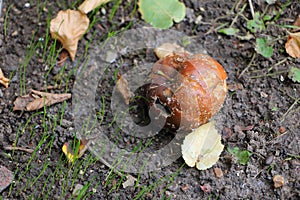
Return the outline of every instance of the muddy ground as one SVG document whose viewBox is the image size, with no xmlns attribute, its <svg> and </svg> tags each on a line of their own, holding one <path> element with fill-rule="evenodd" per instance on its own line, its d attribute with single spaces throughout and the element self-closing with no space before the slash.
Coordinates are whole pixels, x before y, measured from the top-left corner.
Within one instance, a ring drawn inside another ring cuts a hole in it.
<svg viewBox="0 0 300 200">
<path fill-rule="evenodd" d="M 118 186 L 120 179 L 117 175 L 112 176 L 109 168 L 99 161 L 83 165 L 69 166 L 61 150 L 64 143 L 74 138 L 74 116 L 71 99 L 65 102 L 62 115 L 62 103 L 48 108 L 46 113 L 26 112 L 22 113 L 13 111 L 13 101 L 21 94 L 25 77 L 26 92 L 32 89 L 41 89 L 47 86 L 56 84 L 62 86 L 48 91 L 60 93 L 72 92 L 76 71 L 84 55 L 85 44 L 93 40 L 95 45 L 105 39 L 108 33 L 126 28 L 133 29 L 149 25 L 142 20 L 140 14 L 134 11 L 136 1 L 123 1 L 112 15 L 116 1 L 106 4 L 99 12 L 88 15 L 97 18 L 96 23 L 79 44 L 77 57 L 74 62 L 66 60 L 63 74 L 58 63 L 59 58 L 55 59 L 53 65 L 49 65 L 45 59 L 51 51 L 52 39 L 46 44 L 47 20 L 63 9 L 71 8 L 72 0 L 62 4 L 58 1 L 37 2 L 20 0 L 16 1 L 4 1 L 0 21 L 0 66 L 6 77 L 11 77 L 9 88 L 0 87 L 0 165 L 5 166 L 14 173 L 14 182 L 0 194 L 1 199 L 71 199 L 75 185 L 79 184 L 87 186 L 85 195 L 81 198 L 92 199 L 134 199 L 143 193 L 142 199 L 300 199 L 300 164 L 299 155 L 300 113 L 299 109 L 300 85 L 292 81 L 288 76 L 289 67 L 299 67 L 300 60 L 289 57 L 284 48 L 287 33 L 285 27 L 275 25 L 291 25 L 299 15 L 300 5 L 299 1 L 292 1 L 285 7 L 286 1 L 280 1 L 268 6 L 265 1 L 253 1 L 253 8 L 257 12 L 269 14 L 272 18 L 266 25 L 266 30 L 262 30 L 247 38 L 226 35 L 218 33 L 217 29 L 221 24 L 231 23 L 241 9 L 248 1 L 231 1 L 183 0 L 188 10 L 184 20 L 170 28 L 196 38 L 209 54 L 223 65 L 228 75 L 228 83 L 229 91 L 223 107 L 216 118 L 225 149 L 216 165 L 208 170 L 201 171 L 185 166 L 182 157 L 169 166 L 154 172 L 139 175 L 139 186 L 123 188 Z M 267 58 L 255 53 L 255 37 L 271 38 L 274 51 L 272 58 Z M 106 75 L 107 79 L 99 83 L 98 96 L 104 96 L 109 109 L 109 95 L 111 94 L 114 69 L 108 69 Z M 246 166 L 239 164 L 234 157 L 225 150 L 229 147 L 236 147 L 253 152 Z M 238 28 L 240 36 L 249 34 L 244 17 L 237 17 L 233 27 Z M 33 149 L 40 145 L 34 156 L 30 153 L 4 150 L 4 146 L 13 145 Z M 114 117 L 107 109 L 102 128 L 108 132 L 116 126 L 108 126 Z M 284 186 L 275 189 L 273 179 L 275 175 L 281 175 L 284 179 Z M 137 142 L 128 136 L 124 135 L 122 147 L 133 145 Z M 251 20 L 250 8 L 248 4 L 242 14 Z M 221 168 L 223 177 L 216 178 L 213 168 Z M 168 141 L 173 135 L 161 136 L 157 143 Z M 53 126 L 55 116 L 62 116 L 62 123 Z M 176 174 L 175 176 L 153 187 L 153 183 L 157 183 L 164 178 Z M 40 42 L 35 49 L 31 50 L 31 41 Z M 86 160 L 93 156 L 87 152 L 80 160 Z M 210 185 L 210 191 L 203 191 L 203 186 Z M 22 66 L 28 61 L 25 71 Z M 277 20 L 276 13 L 281 13 Z M 177 171 L 183 165 L 182 170 Z M 78 173 L 81 169 L 84 173 Z M 75 178 L 72 174 L 78 174 Z M 137 173 L 132 176 L 138 177 Z"/>
</svg>

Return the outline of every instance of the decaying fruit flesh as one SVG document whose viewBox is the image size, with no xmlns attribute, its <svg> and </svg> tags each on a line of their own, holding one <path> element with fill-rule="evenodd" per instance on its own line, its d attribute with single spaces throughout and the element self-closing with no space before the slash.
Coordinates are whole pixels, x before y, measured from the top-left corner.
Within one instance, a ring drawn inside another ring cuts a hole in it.
<svg viewBox="0 0 300 200">
<path fill-rule="evenodd" d="M 178 128 L 182 128 L 188 130 L 196 128 L 203 124 L 207 123 L 212 116 L 218 112 L 224 102 L 227 90 L 226 80 L 227 75 L 224 69 L 219 63 L 209 56 L 204 54 L 199 54 L 191 55 L 187 53 L 178 53 L 164 57 L 155 63 L 149 78 L 151 83 L 144 86 L 139 93 L 148 100 L 143 102 L 143 105 L 146 105 L 146 110 L 152 106 L 157 107 L 157 115 L 161 116 L 163 113 L 166 119 L 165 128 L 172 130 L 177 130 Z M 163 106 L 165 110 L 163 112 L 160 106 Z"/>
</svg>

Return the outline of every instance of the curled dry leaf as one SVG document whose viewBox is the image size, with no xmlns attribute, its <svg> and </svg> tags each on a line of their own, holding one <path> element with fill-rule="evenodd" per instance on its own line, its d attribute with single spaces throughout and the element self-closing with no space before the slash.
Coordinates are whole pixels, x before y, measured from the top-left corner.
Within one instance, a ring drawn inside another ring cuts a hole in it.
<svg viewBox="0 0 300 200">
<path fill-rule="evenodd" d="M 133 96 L 133 93 L 130 91 L 127 80 L 121 75 L 118 75 L 118 79 L 116 83 L 117 89 L 119 93 L 120 93 L 124 100 L 127 106 L 128 105 L 129 105 L 130 98 Z"/>
<path fill-rule="evenodd" d="M 3 73 L 1 69 L 0 67 L 0 84 L 4 85 L 7 89 L 10 80 L 7 78 L 5 78 Z"/>
<path fill-rule="evenodd" d="M 201 126 L 193 131 L 193 132 L 186 136 L 181 147 L 182 149 L 182 155 L 185 161 L 188 166 L 193 167 L 196 165 L 196 168 L 200 170 L 204 170 L 209 168 L 213 166 L 217 162 L 222 151 L 224 147 L 221 143 L 221 137 L 215 128 L 215 122 L 210 122 Z"/>
<path fill-rule="evenodd" d="M 71 98 L 71 94 L 70 93 L 58 94 L 49 93 L 32 90 L 29 94 L 19 97 L 14 101 L 14 106 L 13 110 L 16 111 L 16 110 L 29 111 L 37 110 L 44 107 L 44 106 L 48 106 L 61 102 L 70 98 Z"/>
<path fill-rule="evenodd" d="M 296 32 L 298 33 L 290 33 L 290 36 L 289 34 L 288 39 L 285 45 L 286 52 L 292 57 L 295 58 L 300 58 L 300 32 Z"/>
<path fill-rule="evenodd" d="M 111 0 L 85 0 L 78 8 L 80 11 L 87 14 L 89 12 L 102 4 L 104 4 L 110 1 Z"/>
<path fill-rule="evenodd" d="M 68 10 L 59 12 L 56 18 L 52 19 L 50 23 L 50 29 L 51 37 L 58 40 L 62 43 L 64 49 L 66 49 L 69 53 L 72 60 L 73 62 L 75 57 L 77 49 L 78 42 L 82 37 L 85 33 L 88 28 L 89 24 L 89 20 L 86 14 L 79 11 L 76 11 L 68 9 Z"/>
<path fill-rule="evenodd" d="M 174 53 L 189 53 L 185 51 L 184 48 L 174 43 L 163 43 L 162 45 L 154 49 L 155 54 L 156 54 L 159 59 L 163 58 Z"/>
</svg>

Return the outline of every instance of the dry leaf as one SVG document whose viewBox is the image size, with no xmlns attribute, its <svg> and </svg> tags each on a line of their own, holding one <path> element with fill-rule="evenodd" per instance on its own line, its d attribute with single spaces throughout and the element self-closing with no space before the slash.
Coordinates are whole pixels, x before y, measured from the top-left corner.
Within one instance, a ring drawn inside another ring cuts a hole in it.
<svg viewBox="0 0 300 200">
<path fill-rule="evenodd" d="M 119 75 L 118 74 L 118 78 L 119 78 L 116 83 L 116 86 L 118 91 L 122 96 L 127 106 L 128 105 L 129 105 L 130 98 L 134 95 L 133 94 L 130 90 L 128 86 L 128 82 L 127 81 L 123 76 Z"/>
<path fill-rule="evenodd" d="M 79 12 L 81 11 L 76 11 L 68 9 L 68 10 L 59 12 L 56 18 L 52 19 L 50 23 L 50 29 L 51 37 L 58 40 L 62 43 L 64 49 L 66 49 L 69 53 L 72 60 L 73 62 L 75 57 L 77 49 L 78 42 L 82 37 L 85 33 L 88 28 L 89 24 L 89 20 L 86 14 Z"/>
<path fill-rule="evenodd" d="M 7 78 L 5 78 L 3 73 L 1 69 L 0 67 L 0 84 L 4 85 L 7 89 L 10 80 Z"/>
<path fill-rule="evenodd" d="M 201 126 L 185 137 L 185 139 L 181 147 L 182 149 L 182 155 L 185 161 L 188 166 L 193 167 L 196 165 L 196 168 L 200 170 L 204 170 L 213 166 L 217 162 L 222 151 L 224 147 L 221 143 L 221 137 L 215 128 L 215 122 L 210 122 Z"/>
<path fill-rule="evenodd" d="M 87 14 L 89 12 L 102 4 L 104 4 L 110 1 L 111 0 L 86 0 L 78 7 L 78 11 L 79 10 L 82 12 Z"/>
<path fill-rule="evenodd" d="M 72 141 L 64 143 L 63 147 L 62 148 L 63 153 L 65 154 L 67 158 L 70 163 L 74 162 L 74 161 L 82 156 L 87 149 L 91 141 L 91 139 L 87 139 L 89 140 L 83 138 L 83 139 L 78 140 L 76 139 L 75 143 L 72 147 Z"/>
<path fill-rule="evenodd" d="M 14 101 L 14 106 L 13 110 L 21 110 L 30 111 L 37 110 L 44 107 L 44 106 L 48 106 L 61 102 L 70 98 L 71 98 L 71 94 L 67 93 L 61 94 L 57 94 L 42 92 L 34 90 L 32 90 L 29 94 L 19 97 Z"/>
<path fill-rule="evenodd" d="M 185 53 L 183 52 L 187 53 L 184 49 L 184 48 L 174 43 L 163 43 L 162 45 L 154 49 L 155 54 L 156 54 L 159 59 L 166 57 L 168 55 L 175 53 Z"/>
<path fill-rule="evenodd" d="M 290 33 L 290 36 L 289 34 L 288 39 L 285 45 L 286 50 L 289 55 L 294 58 L 300 58 L 300 32 L 296 32 L 298 33 Z"/>
<path fill-rule="evenodd" d="M 274 187 L 277 188 L 282 187 L 284 184 L 284 178 L 280 175 L 276 175 L 273 177 Z"/>
</svg>

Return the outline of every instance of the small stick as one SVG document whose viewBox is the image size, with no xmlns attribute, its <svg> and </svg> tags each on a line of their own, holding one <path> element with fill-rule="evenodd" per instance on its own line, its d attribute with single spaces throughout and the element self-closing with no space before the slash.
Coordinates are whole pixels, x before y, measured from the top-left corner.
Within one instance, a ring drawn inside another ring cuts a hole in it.
<svg viewBox="0 0 300 200">
<path fill-rule="evenodd" d="M 239 78 L 241 78 L 243 75 L 249 68 L 252 64 L 256 56 L 256 53 L 254 53 L 252 57 L 250 62 L 249 62 L 247 66 L 241 73 L 238 77 Z"/>
<path fill-rule="evenodd" d="M 293 108 L 294 106 L 298 104 L 298 101 L 300 101 L 300 98 L 299 98 L 294 101 L 294 102 L 284 114 L 281 119 L 281 123 L 282 122 L 286 119 L 285 118 L 288 114 Z"/>
<path fill-rule="evenodd" d="M 248 0 L 251 12 L 252 16 L 253 20 L 254 18 L 254 10 L 252 2 L 252 0 Z"/>
<path fill-rule="evenodd" d="M 4 149 L 7 150 L 16 150 L 23 151 L 29 153 L 33 153 L 34 151 L 35 150 L 21 147 L 8 146 L 5 146 Z"/>
</svg>

